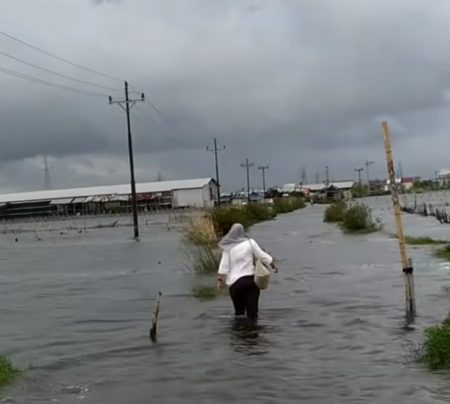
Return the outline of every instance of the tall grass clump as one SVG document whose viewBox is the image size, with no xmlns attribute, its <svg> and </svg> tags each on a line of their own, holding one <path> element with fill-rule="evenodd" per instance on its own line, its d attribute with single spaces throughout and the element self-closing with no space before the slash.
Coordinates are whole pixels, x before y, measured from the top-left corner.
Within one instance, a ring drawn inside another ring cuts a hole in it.
<svg viewBox="0 0 450 404">
<path fill-rule="evenodd" d="M 218 240 L 214 223 L 210 215 L 203 215 L 205 216 L 194 217 L 190 220 L 183 230 L 185 241 L 193 245 L 200 246 L 211 246 L 216 244 Z"/>
<path fill-rule="evenodd" d="M 433 370 L 440 369 L 450 369 L 450 318 L 448 318 L 440 325 L 434 326 L 426 328 L 424 332 L 425 334 L 425 340 L 423 348 L 422 362 L 429 368 Z"/>
<path fill-rule="evenodd" d="M 274 200 L 273 205 L 273 209 L 275 214 L 282 214 L 292 212 L 296 210 L 304 208 L 306 205 L 304 199 L 299 197 L 281 197 L 283 198 L 278 198 Z"/>
<path fill-rule="evenodd" d="M 214 223 L 210 215 L 206 215 L 204 216 L 192 218 L 185 227 L 183 231 L 185 251 L 186 256 L 191 265 L 193 270 L 196 274 L 203 275 L 212 274 L 217 272 L 220 261 L 220 253 L 217 247 L 218 238 L 215 229 Z"/>
<path fill-rule="evenodd" d="M 10 361 L 6 358 L 2 356 L 0 356 L 0 387 L 4 386 L 13 382 L 16 377 L 20 374 L 20 371 L 14 367 Z"/>
<path fill-rule="evenodd" d="M 347 209 L 347 204 L 343 201 L 338 201 L 340 202 L 335 202 L 331 204 L 331 205 L 327 207 L 324 213 L 324 222 L 342 222 L 344 218 L 344 215 Z"/>
<path fill-rule="evenodd" d="M 377 225 L 373 221 L 370 208 L 363 204 L 357 204 L 345 210 L 341 224 L 342 228 L 347 232 L 354 233 L 367 233 L 375 231 L 378 229 Z"/>
</svg>

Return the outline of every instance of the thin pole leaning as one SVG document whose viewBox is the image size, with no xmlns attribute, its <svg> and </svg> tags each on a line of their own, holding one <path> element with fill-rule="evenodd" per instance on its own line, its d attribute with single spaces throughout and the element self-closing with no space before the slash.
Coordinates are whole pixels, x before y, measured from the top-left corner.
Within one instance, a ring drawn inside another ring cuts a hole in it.
<svg viewBox="0 0 450 404">
<path fill-rule="evenodd" d="M 416 308 L 414 284 L 412 260 L 408 259 L 406 250 L 405 239 L 403 230 L 402 217 L 400 206 L 398 188 L 395 179 L 394 163 L 391 145 L 391 140 L 389 128 L 387 122 L 382 122 L 382 126 L 384 137 L 384 144 L 386 156 L 387 168 L 390 181 L 390 185 L 397 231 L 397 236 L 399 244 L 402 268 L 404 274 L 405 290 L 405 311 L 407 324 L 413 323 L 416 313 Z"/>
</svg>

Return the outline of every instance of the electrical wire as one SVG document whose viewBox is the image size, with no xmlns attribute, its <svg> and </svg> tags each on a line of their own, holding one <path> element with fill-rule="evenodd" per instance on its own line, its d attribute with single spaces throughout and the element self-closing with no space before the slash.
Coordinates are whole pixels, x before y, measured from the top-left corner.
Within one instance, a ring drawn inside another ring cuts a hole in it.
<svg viewBox="0 0 450 404">
<path fill-rule="evenodd" d="M 0 31 L 0 35 L 2 35 L 21 44 L 31 48 L 46 55 L 65 63 L 66 63 L 78 68 L 103 77 L 116 81 L 123 82 L 124 80 L 105 73 L 103 73 L 98 71 L 63 58 L 40 48 L 22 40 L 14 36 L 3 31 Z"/>
<path fill-rule="evenodd" d="M 160 128 L 161 128 L 161 125 L 156 121 L 148 115 L 147 116 L 146 112 L 137 105 L 135 105 L 135 108 L 140 112 L 141 116 L 154 125 Z"/>
<path fill-rule="evenodd" d="M 98 97 L 106 98 L 107 96 L 104 94 L 96 92 L 87 91 L 68 86 L 61 84 L 55 83 L 18 72 L 4 67 L 0 66 L 0 72 L 18 78 L 28 81 L 64 90 L 83 94 Z"/>
<path fill-rule="evenodd" d="M 167 120 L 169 120 L 169 118 L 159 110 L 160 109 L 156 107 L 156 105 L 149 100 L 147 96 L 145 101 L 149 103 L 149 104 L 152 108 L 155 111 L 163 118 Z M 134 91 L 138 92 L 135 87 L 130 84 L 129 83 L 130 86 Z"/>
<path fill-rule="evenodd" d="M 87 81 L 79 79 L 60 73 L 54 71 L 34 64 L 21 59 L 0 50 L 0 54 L 11 59 L 40 70 L 46 72 L 50 73 L 63 78 L 77 82 L 83 84 L 111 91 L 118 91 L 122 92 L 122 90 L 120 89 L 105 86 L 97 84 Z"/>
</svg>

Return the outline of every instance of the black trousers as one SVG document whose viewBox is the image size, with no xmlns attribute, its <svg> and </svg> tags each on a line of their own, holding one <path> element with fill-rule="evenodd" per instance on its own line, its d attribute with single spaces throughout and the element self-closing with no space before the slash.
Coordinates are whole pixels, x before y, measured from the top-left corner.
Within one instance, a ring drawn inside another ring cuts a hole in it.
<svg viewBox="0 0 450 404">
<path fill-rule="evenodd" d="M 260 290 L 254 281 L 254 277 L 251 275 L 239 278 L 238 280 L 229 287 L 229 291 L 235 310 L 235 315 L 245 315 L 252 320 L 256 320 L 258 316 L 258 303 L 260 294 Z"/>
</svg>

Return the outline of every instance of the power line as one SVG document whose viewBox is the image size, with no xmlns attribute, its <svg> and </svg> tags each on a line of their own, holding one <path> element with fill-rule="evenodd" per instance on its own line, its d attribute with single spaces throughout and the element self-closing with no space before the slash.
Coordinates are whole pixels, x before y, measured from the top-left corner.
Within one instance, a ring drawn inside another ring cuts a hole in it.
<svg viewBox="0 0 450 404">
<path fill-rule="evenodd" d="M 90 68 L 71 61 L 56 55 L 31 44 L 20 39 L 3 31 L 0 31 L 0 34 L 21 44 L 31 48 L 46 55 L 63 62 L 71 65 L 78 68 L 103 77 L 113 80 L 123 82 L 124 80 L 98 71 Z"/>
<path fill-rule="evenodd" d="M 167 120 L 169 120 L 169 118 L 163 113 L 161 111 L 158 107 L 147 98 L 146 100 L 154 111 L 163 118 Z M 135 87 L 130 84 L 130 87 L 137 93 L 142 93 L 135 89 Z"/>
<path fill-rule="evenodd" d="M 0 55 L 2 55 L 14 60 L 42 71 L 47 72 L 66 79 L 81 83 L 87 85 L 103 89 L 111 91 L 123 91 L 117 88 L 113 88 L 97 84 L 87 81 L 79 79 L 60 73 L 54 71 L 35 64 L 31 63 L 2 51 L 0 51 Z"/>
<path fill-rule="evenodd" d="M 28 75 L 9 69 L 0 66 L 0 72 L 28 81 L 64 90 L 83 94 L 92 96 L 105 98 L 107 96 L 101 93 L 82 90 L 61 84 L 55 83 L 45 80 L 44 80 Z"/>
<path fill-rule="evenodd" d="M 142 109 L 138 106 L 136 104 L 136 109 L 140 112 L 141 116 L 154 125 L 159 127 L 161 128 L 160 124 L 152 118 Z"/>
</svg>

